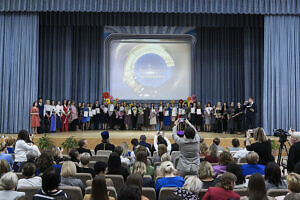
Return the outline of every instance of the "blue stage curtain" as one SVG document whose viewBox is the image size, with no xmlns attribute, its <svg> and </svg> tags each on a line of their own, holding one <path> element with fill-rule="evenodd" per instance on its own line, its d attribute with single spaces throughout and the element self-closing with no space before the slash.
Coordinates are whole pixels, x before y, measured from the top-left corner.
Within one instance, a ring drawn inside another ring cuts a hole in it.
<svg viewBox="0 0 300 200">
<path fill-rule="evenodd" d="M 300 103 L 300 94 L 299 90 L 300 86 L 300 16 L 265 16 L 264 37 L 264 75 L 263 106 L 263 115 L 264 121 L 263 126 L 270 135 L 274 128 L 281 128 L 286 130 L 291 127 L 297 130 L 300 130 Z"/>
<path fill-rule="evenodd" d="M 11 13 L 7 14 L 0 14 L 0 84 L 0 132 L 9 133 L 15 133 L 22 129 L 26 129 L 29 130 L 30 126 L 30 109 L 33 103 L 37 99 L 38 83 L 38 15 L 34 14 L 22 14 Z"/>
<path fill-rule="evenodd" d="M 92 102 L 97 99 L 101 99 L 102 92 L 106 90 L 105 86 L 108 81 L 104 75 L 103 58 L 104 39 L 103 34 L 103 27 L 97 26 L 40 26 L 39 65 L 39 96 L 48 99 L 58 100 L 69 99 L 81 102 Z"/>
</svg>

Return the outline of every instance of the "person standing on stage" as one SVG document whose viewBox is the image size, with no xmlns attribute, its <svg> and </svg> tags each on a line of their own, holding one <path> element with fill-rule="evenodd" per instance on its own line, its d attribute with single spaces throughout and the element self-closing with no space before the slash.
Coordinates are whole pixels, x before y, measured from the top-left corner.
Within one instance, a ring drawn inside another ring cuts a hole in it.
<svg viewBox="0 0 300 200">
<path fill-rule="evenodd" d="M 216 112 L 216 116 L 215 114 L 216 118 L 215 116 L 216 120 L 216 129 L 218 133 L 221 133 L 222 131 L 222 109 L 221 102 L 219 102 L 217 103 Z"/>
<path fill-rule="evenodd" d="M 248 101 L 248 103 L 247 101 L 245 105 L 246 111 L 246 129 L 251 129 L 255 128 L 255 123 L 256 107 L 256 103 L 255 103 L 253 98 L 251 96 Z"/>
<path fill-rule="evenodd" d="M 71 121 L 72 119 L 71 124 L 71 130 L 73 131 L 77 131 L 79 121 L 78 123 L 78 116 L 77 109 L 75 105 L 75 103 L 76 102 L 72 101 L 71 106 L 71 115 L 70 113 L 71 117 Z"/>
<path fill-rule="evenodd" d="M 84 104 L 86 103 L 82 103 L 81 109 L 82 117 L 81 119 L 82 127 L 83 132 L 86 128 L 87 129 L 88 112 L 88 109 L 86 105 Z"/>
<path fill-rule="evenodd" d="M 172 109 L 171 113 L 172 111 L 171 116 L 171 125 L 172 127 L 174 123 L 177 119 L 178 109 L 174 104 L 175 103 L 172 103 L 172 104 L 171 110 Z"/>
<path fill-rule="evenodd" d="M 50 126 L 50 132 L 56 132 L 56 107 L 55 102 L 53 99 L 51 102 L 51 111 Z"/>
<path fill-rule="evenodd" d="M 144 118 L 144 110 L 142 104 L 139 104 L 139 106 L 137 110 L 138 112 L 137 124 L 137 128 L 140 130 L 143 130 Z"/>
<path fill-rule="evenodd" d="M 50 121 L 52 108 L 50 104 L 50 100 L 46 100 L 46 104 L 44 106 L 44 123 L 45 127 L 44 130 L 45 132 L 49 132 L 50 130 Z"/>
<path fill-rule="evenodd" d="M 99 129 L 100 117 L 100 105 L 98 100 L 96 100 L 95 104 L 94 104 L 92 109 L 96 111 L 93 112 L 95 112 L 94 121 L 94 128 L 95 130 L 99 130 L 100 128 Z"/>
<path fill-rule="evenodd" d="M 125 129 L 128 130 L 129 130 L 131 123 L 131 116 L 132 112 L 131 110 L 131 106 L 126 104 L 126 102 L 124 102 L 125 111 L 125 115 L 124 119 Z"/>
<path fill-rule="evenodd" d="M 149 130 L 150 116 L 150 109 L 147 104 L 144 104 L 144 128 L 145 130 Z"/>
<path fill-rule="evenodd" d="M 35 102 L 34 101 L 33 106 L 30 110 L 31 120 L 31 126 L 33 130 L 33 134 L 37 134 L 37 128 L 40 127 L 39 109 L 38 109 L 37 105 L 38 106 L 37 102 Z"/>
<path fill-rule="evenodd" d="M 62 121 L 62 129 L 61 131 L 63 132 L 68 131 L 68 114 L 69 110 L 68 109 L 67 100 L 64 100 L 63 102 L 63 106 Z"/>
<path fill-rule="evenodd" d="M 113 103 L 105 103 L 107 104 L 108 112 L 108 120 L 109 118 L 108 122 L 109 120 L 108 124 L 109 122 L 109 127 L 106 128 L 108 129 L 109 128 L 113 129 L 113 119 L 114 121 L 113 116 L 114 118 L 113 114 L 114 110 L 114 106 Z"/>
<path fill-rule="evenodd" d="M 195 122 L 198 133 L 199 132 L 201 131 L 203 127 L 202 128 L 203 122 L 203 111 L 201 103 L 202 102 L 198 102 L 197 104 L 196 111 Z"/>
<path fill-rule="evenodd" d="M 242 108 L 240 101 L 239 103 L 238 101 L 237 106 L 235 110 L 235 114 L 231 117 L 235 120 L 236 128 L 237 133 L 240 134 L 242 130 L 242 126 L 244 111 L 243 106 Z"/>
<path fill-rule="evenodd" d="M 205 122 L 204 127 L 204 131 L 209 132 L 211 131 L 211 116 L 213 107 L 212 109 L 211 104 L 212 103 L 208 102 L 204 110 L 204 116 Z"/>
<path fill-rule="evenodd" d="M 163 108 L 163 104 L 161 101 L 158 108 L 158 112 L 159 126 L 160 124 L 159 130 L 162 130 L 163 128 L 163 119 L 164 117 L 163 112 L 164 106 Z"/>
<path fill-rule="evenodd" d="M 44 131 L 44 107 L 43 100 L 44 99 L 40 98 L 37 100 L 39 101 L 37 107 L 39 110 L 40 126 L 41 127 L 37 127 L 37 132 L 39 133 L 43 133 Z"/>
<path fill-rule="evenodd" d="M 57 101 L 57 104 L 55 108 L 56 112 L 56 129 L 57 131 L 61 129 L 62 127 L 62 122 L 61 118 L 63 111 L 63 107 L 61 106 L 61 102 L 59 101 Z"/>
<path fill-rule="evenodd" d="M 152 105 L 151 103 L 150 114 L 150 122 L 151 130 L 155 130 L 155 126 L 157 122 L 156 115 L 156 110 L 153 103 Z"/>
<path fill-rule="evenodd" d="M 228 132 L 232 134 L 234 133 L 235 129 L 235 121 L 233 117 L 235 114 L 235 109 L 234 102 L 231 102 L 230 107 L 228 110 Z"/>
<path fill-rule="evenodd" d="M 164 127 L 165 130 L 169 130 L 170 129 L 171 121 L 171 114 L 172 110 L 169 105 L 169 103 L 167 103 L 165 108 L 164 109 L 163 113 L 164 117 L 163 119 Z"/>
<path fill-rule="evenodd" d="M 138 113 L 137 109 L 136 102 L 133 102 L 133 105 L 131 109 L 132 110 L 132 114 L 131 118 L 132 120 L 131 119 L 132 123 L 132 128 L 133 130 L 137 130 L 137 123 Z"/>
<path fill-rule="evenodd" d="M 191 124 L 195 126 L 196 116 L 196 103 L 194 102 L 191 107 L 190 110 L 190 120 Z"/>
<path fill-rule="evenodd" d="M 222 121 L 223 133 L 227 133 L 228 129 L 227 123 L 228 121 L 228 109 L 227 104 L 228 103 L 224 102 L 222 108 Z"/>
</svg>

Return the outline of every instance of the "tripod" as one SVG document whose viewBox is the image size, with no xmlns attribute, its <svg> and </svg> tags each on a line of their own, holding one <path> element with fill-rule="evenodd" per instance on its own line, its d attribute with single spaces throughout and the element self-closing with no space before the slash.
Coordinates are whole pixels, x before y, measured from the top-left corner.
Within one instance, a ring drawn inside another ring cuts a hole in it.
<svg viewBox="0 0 300 200">
<path fill-rule="evenodd" d="M 280 142 L 280 145 L 278 154 L 277 163 L 278 165 L 283 167 L 283 172 L 285 168 L 286 170 L 287 166 L 286 165 L 282 163 L 282 152 L 284 148 L 285 151 L 287 156 L 288 156 L 288 152 L 287 147 L 285 143 L 286 142 Z"/>
</svg>

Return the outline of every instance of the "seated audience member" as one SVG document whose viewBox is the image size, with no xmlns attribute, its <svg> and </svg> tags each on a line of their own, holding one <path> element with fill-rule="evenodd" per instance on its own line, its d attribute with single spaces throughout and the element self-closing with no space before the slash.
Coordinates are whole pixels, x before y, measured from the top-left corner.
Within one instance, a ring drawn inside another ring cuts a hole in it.
<svg viewBox="0 0 300 200">
<path fill-rule="evenodd" d="M 215 138 L 214 137 L 213 142 L 217 147 L 219 152 L 220 151 L 224 151 L 224 148 L 223 148 L 219 146 L 221 141 L 220 142 L 220 138 Z"/>
<path fill-rule="evenodd" d="M 158 133 L 154 135 L 153 146 L 153 151 L 158 151 L 158 145 L 162 144 L 166 145 L 168 153 L 172 152 L 171 151 L 172 146 L 170 142 L 166 136 L 165 138 L 165 133 L 162 131 L 158 131 L 160 132 L 156 132 Z"/>
<path fill-rule="evenodd" d="M 53 158 L 52 152 L 50 151 L 43 151 L 41 155 L 37 158 L 36 163 L 37 169 L 37 173 L 36 173 L 37 175 L 44 172 L 47 169 L 52 166 L 59 169 L 59 171 L 61 170 L 61 166 L 59 165 L 55 165 Z"/>
<path fill-rule="evenodd" d="M 286 195 L 283 199 L 284 200 L 299 200 L 300 198 L 300 194 L 298 193 L 290 193 Z M 280 198 L 277 197 L 274 199 L 278 200 Z"/>
<path fill-rule="evenodd" d="M 224 151 L 220 154 L 219 161 L 219 165 L 213 166 L 214 171 L 216 175 L 219 175 L 225 172 L 226 172 L 226 168 L 227 166 L 230 162 L 234 162 L 234 160 L 232 156 L 229 152 L 225 151 Z"/>
<path fill-rule="evenodd" d="M 240 147 L 240 144 L 239 139 L 235 138 L 233 139 L 232 140 L 232 146 L 234 147 L 228 147 L 228 150 L 229 152 L 234 151 L 239 151 L 243 149 Z"/>
<path fill-rule="evenodd" d="M 0 143 L 0 160 L 6 160 L 8 163 L 10 167 L 11 170 L 13 167 L 13 162 L 14 164 L 13 158 L 11 154 L 7 154 L 6 151 L 6 147 L 4 142 Z"/>
<path fill-rule="evenodd" d="M 139 145 L 143 146 L 149 149 L 150 151 L 151 149 L 151 144 L 147 143 L 146 141 L 147 139 L 145 135 L 141 135 L 140 138 L 140 140 Z"/>
<path fill-rule="evenodd" d="M 128 177 L 125 183 L 126 186 L 135 186 L 139 188 L 141 194 L 142 194 L 142 176 L 137 174 L 133 174 L 129 176 Z M 149 200 L 148 198 L 143 195 L 141 195 L 141 199 L 142 200 Z"/>
<path fill-rule="evenodd" d="M 154 167 L 150 165 L 150 164 L 147 159 L 147 154 L 145 150 L 141 150 L 143 151 L 139 151 L 136 153 L 136 157 L 135 161 L 138 162 L 136 161 L 144 162 L 147 167 L 147 171 L 145 175 L 149 175 L 153 177 L 154 177 Z M 130 171 L 132 171 L 132 167 L 130 167 Z"/>
<path fill-rule="evenodd" d="M 139 142 L 138 139 L 134 138 L 131 140 L 132 147 L 133 145 L 133 150 L 131 151 L 135 152 L 137 147 L 139 146 Z"/>
<path fill-rule="evenodd" d="M 265 170 L 265 178 L 266 188 L 267 190 L 272 189 L 286 189 L 287 187 L 286 183 L 281 177 L 281 172 L 280 168 L 277 163 L 273 162 L 269 162 L 266 167 Z"/>
<path fill-rule="evenodd" d="M 130 160 L 127 158 L 122 156 L 123 152 L 123 148 L 121 146 L 117 146 L 116 148 L 115 146 L 115 151 L 114 152 L 118 153 L 120 157 L 121 161 L 121 163 L 126 163 L 127 166 L 130 166 Z"/>
<path fill-rule="evenodd" d="M 300 190 L 300 175 L 295 173 L 290 173 L 287 177 L 287 187 L 289 192 L 288 193 L 286 196 L 280 196 L 276 197 L 276 200 L 284 200 L 282 199 L 286 200 L 287 198 L 287 196 L 292 195 L 288 198 L 292 198 L 292 196 L 296 196 L 292 194 L 298 194 L 299 196 Z"/>
<path fill-rule="evenodd" d="M 293 171 L 296 164 L 296 163 L 300 162 L 300 132 L 290 131 L 289 130 L 290 136 L 291 134 L 290 141 L 292 145 L 289 150 L 289 152 L 287 164 L 287 170 L 288 172 L 292 172 Z"/>
<path fill-rule="evenodd" d="M 171 157 L 168 153 L 164 153 L 161 157 L 161 162 L 170 161 L 171 161 Z"/>
<path fill-rule="evenodd" d="M 76 165 L 71 161 L 65 161 L 62 166 L 61 171 L 61 185 L 77 186 L 80 187 L 83 195 L 84 197 L 85 189 L 85 188 L 81 180 L 77 178 L 74 178 L 74 177 L 76 173 Z"/>
<path fill-rule="evenodd" d="M 235 188 L 236 177 L 235 175 L 229 172 L 226 172 L 220 176 L 219 181 L 217 185 L 217 187 L 209 187 L 208 190 L 203 197 L 202 200 L 239 200 L 240 198 L 240 196 L 234 192 L 233 193 L 234 186 Z"/>
<path fill-rule="evenodd" d="M 4 174 L 8 172 L 10 172 L 10 167 L 7 161 L 5 160 L 0 160 L 0 177 Z"/>
<path fill-rule="evenodd" d="M 92 155 L 92 154 L 89 148 L 88 150 L 87 147 L 88 144 L 86 139 L 80 139 L 78 142 L 79 149 L 78 147 L 77 150 L 79 153 L 79 154 L 88 153 L 91 157 Z"/>
<path fill-rule="evenodd" d="M 157 156 L 153 157 L 153 161 L 152 161 L 153 163 L 160 162 L 161 162 L 161 156 L 166 153 L 168 152 L 167 149 L 166 145 L 164 144 L 159 144 L 158 146 L 158 150 L 156 155 Z"/>
<path fill-rule="evenodd" d="M 90 154 L 88 153 L 83 153 L 82 155 L 81 153 L 80 160 L 80 164 L 78 168 L 77 169 L 77 173 L 88 173 L 92 175 L 92 177 L 95 177 L 95 173 L 93 169 L 88 166 L 90 158 Z"/>
<path fill-rule="evenodd" d="M 209 162 L 205 161 L 204 161 L 200 163 L 198 170 L 198 178 L 202 181 L 203 185 L 202 184 L 202 189 L 208 189 L 209 187 L 213 187 L 217 184 L 218 180 L 219 179 L 215 178 L 215 174 L 213 168 Z"/>
<path fill-rule="evenodd" d="M 237 160 L 239 163 L 246 162 L 241 160 L 246 159 L 246 155 L 251 151 L 249 151 L 245 148 L 242 148 L 242 149 L 236 152 L 235 153 L 233 156 L 235 160 Z M 244 145 L 246 148 L 246 141 L 244 141 Z"/>
<path fill-rule="evenodd" d="M 175 151 L 179 151 L 179 146 L 175 141 L 172 145 L 171 143 L 171 152 Z M 182 132 L 177 132 L 178 137 L 184 138 L 182 137 L 184 137 L 184 133 Z"/>
<path fill-rule="evenodd" d="M 123 149 L 122 155 L 120 155 L 124 158 L 128 158 L 130 160 L 130 164 L 133 164 L 135 159 L 135 157 L 134 153 L 133 153 L 129 150 L 129 146 L 128 146 L 127 142 L 122 142 L 120 145 Z"/>
<path fill-rule="evenodd" d="M 161 163 L 161 167 L 160 169 L 163 176 L 163 178 L 157 180 L 155 184 L 155 189 L 157 193 L 159 192 L 161 188 L 166 187 L 182 187 L 185 181 L 184 182 L 184 178 L 177 176 L 174 174 L 176 170 L 175 169 L 172 162 L 168 161 Z"/>
<path fill-rule="evenodd" d="M 250 134 L 247 130 L 246 147 L 246 149 L 249 151 L 253 151 L 257 153 L 259 156 L 259 160 L 258 164 L 266 165 L 269 162 L 274 161 L 274 159 L 272 155 L 271 141 L 266 137 L 265 132 L 263 128 L 255 128 L 254 131 L 253 137 L 255 141 L 252 145 L 250 142 Z"/>
<path fill-rule="evenodd" d="M 108 162 L 108 170 L 107 174 L 113 174 L 122 175 L 124 179 L 125 182 L 126 180 L 126 179 L 129 174 L 128 170 L 121 165 L 121 162 L 119 154 L 115 152 L 114 152 L 110 154 Z"/>
<path fill-rule="evenodd" d="M 209 154 L 205 156 L 205 161 L 207 161 L 211 163 L 218 163 L 219 161 L 218 155 L 219 155 L 217 146 L 213 143 L 212 143 L 209 148 Z"/>
<path fill-rule="evenodd" d="M 242 197 L 241 200 L 271 200 L 272 198 L 267 196 L 267 192 L 263 176 L 261 174 L 255 173 L 254 174 L 253 173 L 249 179 L 248 187 L 247 192 L 248 190 L 248 197 Z"/>
<path fill-rule="evenodd" d="M 126 186 L 121 189 L 120 194 L 118 194 L 118 200 L 141 200 L 141 194 L 142 196 L 140 189 L 136 186 Z"/>
<path fill-rule="evenodd" d="M 111 197 L 108 195 L 109 193 L 107 189 L 106 181 L 104 176 L 103 175 L 99 175 L 95 177 L 92 182 L 91 194 L 87 194 L 84 196 L 84 200 L 115 200 L 115 198 Z"/>
<path fill-rule="evenodd" d="M 107 168 L 107 164 L 101 161 L 97 161 L 94 166 L 95 177 L 99 175 L 103 175 L 104 176 L 106 175 L 108 170 Z M 111 179 L 112 178 L 105 178 L 106 182 L 106 185 L 109 186 L 115 187 L 114 186 L 114 185 Z M 92 182 L 91 180 L 87 180 L 86 184 L 87 186 L 91 186 Z"/>
<path fill-rule="evenodd" d="M 237 180 L 236 180 L 234 189 L 238 189 L 247 188 L 248 186 L 248 180 L 245 180 L 245 178 L 242 173 L 242 171 L 240 165 L 237 164 L 233 162 L 232 162 L 227 165 L 226 171 L 229 172 L 233 173 L 237 178 Z"/>
<path fill-rule="evenodd" d="M 247 175 L 251 175 L 255 173 L 258 173 L 264 175 L 265 173 L 265 165 L 258 164 L 259 158 L 258 154 L 256 152 L 252 151 L 247 154 L 246 157 L 247 164 L 243 164 L 241 167 L 243 176 L 246 177 Z"/>
<path fill-rule="evenodd" d="M 179 172 L 181 176 L 183 176 L 187 174 L 192 174 L 196 175 L 197 174 L 198 166 L 200 163 L 200 158 L 199 154 L 200 146 L 200 137 L 195 127 L 186 119 L 184 123 L 185 123 L 184 133 L 184 137 L 182 138 L 177 135 L 177 126 L 179 125 L 179 121 L 177 120 L 175 121 L 175 125 L 172 130 L 172 136 L 174 141 L 179 145 L 180 152 L 179 161 L 178 159 L 177 169 Z"/>
<path fill-rule="evenodd" d="M 19 189 L 21 187 L 27 187 L 32 186 L 30 187 L 41 186 L 42 184 L 42 180 L 40 176 L 35 176 L 36 172 L 36 168 L 35 164 L 31 163 L 27 163 L 23 166 L 22 170 L 22 174 L 24 178 L 20 179 L 19 179 L 17 187 Z"/>
<path fill-rule="evenodd" d="M 72 149 L 69 151 L 70 161 L 71 161 L 75 163 L 77 167 L 79 165 L 80 159 L 80 155 L 78 151 L 76 150 L 78 149 Z"/>
<path fill-rule="evenodd" d="M 43 174 L 42 177 L 42 188 L 33 196 L 33 200 L 47 200 L 52 199 L 67 200 L 69 199 L 67 195 L 64 191 L 58 189 L 60 182 L 60 174 L 58 169 L 56 168 L 51 167 L 47 169 L 46 169 Z"/>
<path fill-rule="evenodd" d="M 114 145 L 109 142 L 109 132 L 107 131 L 103 131 L 101 134 L 102 139 L 102 143 L 101 143 L 97 145 L 96 146 L 94 152 L 95 150 L 95 154 L 97 154 L 97 151 L 100 150 L 107 150 L 114 151 L 115 147 Z"/>
<path fill-rule="evenodd" d="M 143 177 L 142 182 L 142 186 L 145 187 L 154 187 L 154 182 L 152 178 L 148 178 L 143 176 L 146 174 L 147 168 L 144 162 L 142 162 L 136 161 L 133 165 L 132 169 L 132 173 L 130 174 L 137 174 L 142 176 Z"/>
<path fill-rule="evenodd" d="M 178 196 L 182 198 L 182 200 L 199 200 L 198 195 L 202 187 L 202 183 L 198 177 L 196 176 L 191 176 L 187 178 L 182 188 L 178 188 L 174 191 L 174 195 Z"/>
<path fill-rule="evenodd" d="M 62 151 L 63 153 L 63 149 L 59 147 L 55 147 L 54 145 L 51 150 L 53 154 L 53 158 L 56 165 L 57 165 L 61 162 L 65 161 L 66 160 L 63 156 Z"/>
<path fill-rule="evenodd" d="M 0 180 L 0 184 L 3 188 L 2 192 L 1 190 L 0 193 L 0 200 L 13 200 L 25 197 L 25 193 L 23 192 L 19 192 L 15 191 L 18 183 L 18 178 L 16 174 L 12 172 L 9 172 L 2 175 Z"/>
<path fill-rule="evenodd" d="M 14 151 L 14 147 L 16 140 L 16 139 L 10 136 L 9 136 L 5 138 L 5 143 L 7 151 L 9 154 L 13 154 L 15 153 Z"/>
<path fill-rule="evenodd" d="M 209 155 L 209 148 L 207 144 L 208 143 L 203 142 L 201 143 L 200 144 L 200 157 L 206 158 L 204 157 Z"/>
</svg>

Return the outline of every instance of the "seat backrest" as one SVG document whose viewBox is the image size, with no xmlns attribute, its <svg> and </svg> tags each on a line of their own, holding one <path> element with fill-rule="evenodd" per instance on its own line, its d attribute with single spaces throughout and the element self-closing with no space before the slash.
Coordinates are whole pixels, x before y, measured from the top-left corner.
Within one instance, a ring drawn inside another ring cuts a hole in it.
<svg viewBox="0 0 300 200">
<path fill-rule="evenodd" d="M 35 193 L 40 189 L 42 188 L 38 186 L 36 187 L 22 187 L 18 188 L 17 192 L 18 191 L 21 192 L 25 192 L 25 199 L 28 200 L 32 200 Z"/>
<path fill-rule="evenodd" d="M 118 197 L 115 187 L 113 187 L 109 186 L 108 188 L 107 186 L 108 193 L 109 191 L 109 196 L 114 197 L 116 199 L 117 199 L 117 195 Z"/>
<path fill-rule="evenodd" d="M 158 176 L 155 178 L 155 182 L 159 179 L 163 178 L 163 176 Z"/>
<path fill-rule="evenodd" d="M 91 161 L 88 163 L 88 167 L 94 169 L 94 164 L 95 166 L 96 161 Z"/>
<path fill-rule="evenodd" d="M 23 172 L 15 172 L 16 176 L 17 174 L 18 179 L 20 179 L 24 178 L 23 174 L 21 173 Z"/>
<path fill-rule="evenodd" d="M 110 150 L 98 150 L 96 154 L 97 155 L 104 155 L 108 156 L 113 152 Z"/>
<path fill-rule="evenodd" d="M 61 186 L 58 188 L 62 190 L 68 195 L 69 199 L 74 200 L 81 200 L 83 199 L 82 192 L 80 188 L 81 187 L 73 186 Z"/>
<path fill-rule="evenodd" d="M 90 186 L 88 187 L 86 187 L 85 190 L 85 194 L 91 194 L 92 187 Z"/>
<path fill-rule="evenodd" d="M 92 177 L 90 173 L 76 173 L 74 177 L 75 178 L 77 178 L 81 180 L 84 186 L 85 188 L 86 186 L 86 181 L 88 180 L 92 180 Z"/>
<path fill-rule="evenodd" d="M 105 162 L 107 165 L 109 156 L 105 155 L 94 155 L 96 156 L 91 156 L 89 160 L 92 161 L 97 161 L 95 162 L 100 161 Z"/>
<path fill-rule="evenodd" d="M 287 194 L 288 192 L 288 190 L 286 189 L 272 189 L 268 190 L 268 196 L 274 197 L 279 196 L 283 196 Z"/>
<path fill-rule="evenodd" d="M 248 192 L 246 188 L 242 188 L 244 189 L 234 189 L 234 192 L 240 195 L 241 196 L 248 196 Z"/>
<path fill-rule="evenodd" d="M 150 187 L 143 187 L 142 190 L 142 195 L 144 195 L 146 197 L 150 200 L 156 200 L 156 192 L 154 188 Z"/>
<path fill-rule="evenodd" d="M 176 160 L 178 157 L 179 159 L 180 153 L 180 151 L 172 151 L 171 156 L 171 161 L 174 165 Z"/>
<path fill-rule="evenodd" d="M 159 193 L 159 200 L 164 200 L 168 199 L 169 196 L 173 194 L 173 193 L 176 188 L 177 187 L 164 187 L 163 189 L 162 187 Z"/>
<path fill-rule="evenodd" d="M 199 199 L 202 199 L 203 197 L 207 191 L 207 189 L 201 189 L 199 193 L 198 194 Z"/>
<path fill-rule="evenodd" d="M 108 174 L 110 175 L 105 175 L 106 178 L 111 178 L 111 180 L 112 180 L 117 193 L 118 195 L 120 192 L 120 191 L 124 185 L 124 179 L 122 175 L 116 175 Z"/>
</svg>

